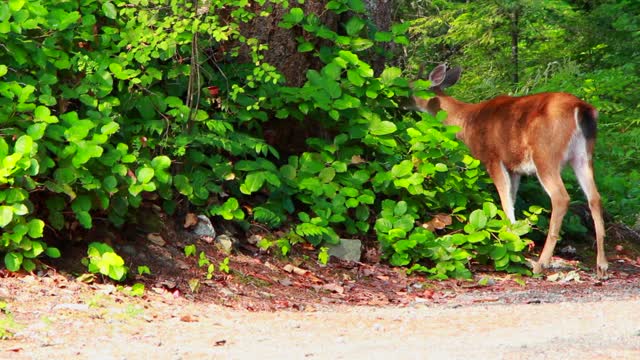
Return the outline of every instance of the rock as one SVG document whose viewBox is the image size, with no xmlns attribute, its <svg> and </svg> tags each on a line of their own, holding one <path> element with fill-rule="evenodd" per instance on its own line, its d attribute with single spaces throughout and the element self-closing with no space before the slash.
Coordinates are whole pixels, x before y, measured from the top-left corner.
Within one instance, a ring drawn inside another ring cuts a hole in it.
<svg viewBox="0 0 640 360">
<path fill-rule="evenodd" d="M 254 234 L 247 238 L 247 242 L 252 245 L 256 245 L 257 243 L 263 239 L 263 236 L 258 234 Z"/>
<path fill-rule="evenodd" d="M 330 256 L 333 256 L 339 259 L 350 261 L 360 261 L 361 255 L 361 249 L 362 245 L 361 240 L 353 239 L 340 239 L 339 243 L 335 245 L 329 245 L 328 248 L 329 248 L 328 252 Z"/>
<path fill-rule="evenodd" d="M 562 254 L 570 255 L 575 256 L 576 254 L 576 248 L 570 245 L 567 245 L 567 246 L 560 248 L 559 251 Z"/>
<path fill-rule="evenodd" d="M 121 246 L 120 245 L 119 249 L 121 252 L 130 256 L 136 255 L 137 251 L 136 251 L 135 247 L 129 244 L 125 244 Z"/>
<path fill-rule="evenodd" d="M 215 244 L 218 249 L 226 254 L 230 254 L 233 249 L 234 246 L 237 241 L 233 238 L 230 236 L 226 234 L 221 234 L 215 238 Z"/>
<path fill-rule="evenodd" d="M 151 233 L 147 234 L 147 239 L 153 243 L 159 246 L 165 246 L 166 244 L 166 242 L 160 234 L 156 233 Z"/>
<path fill-rule="evenodd" d="M 209 237 L 214 238 L 216 237 L 216 233 L 214 228 L 211 222 L 207 216 L 203 215 L 197 215 L 198 222 L 192 231 L 194 235 L 203 237 L 205 236 Z"/>
</svg>

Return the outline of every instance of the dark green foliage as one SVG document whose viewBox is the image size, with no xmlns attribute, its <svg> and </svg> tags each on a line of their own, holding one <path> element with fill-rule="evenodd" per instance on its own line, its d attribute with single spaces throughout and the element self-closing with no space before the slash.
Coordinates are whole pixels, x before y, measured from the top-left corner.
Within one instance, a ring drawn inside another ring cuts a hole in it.
<svg viewBox="0 0 640 360">
<path fill-rule="evenodd" d="M 325 9 L 346 17 L 340 32 L 332 29 L 318 17 L 284 1 L 257 1 L 259 12 L 247 1 L 211 1 L 199 10 L 182 1 L 15 0 L 0 5 L 0 42 L 8 51 L 0 53 L 0 118 L 3 124 L 0 142 L 0 225 L 7 268 L 33 270 L 37 255 L 59 256 L 59 252 L 41 241 L 45 224 L 62 235 L 77 224 L 90 229 L 98 217 L 120 226 L 143 201 L 155 200 L 169 213 L 182 210 L 185 203 L 216 218 L 246 225 L 258 222 L 262 227 L 291 229 L 285 237 L 273 241 L 284 255 L 302 238 L 316 246 L 337 242 L 341 235 L 377 238 L 389 262 L 441 278 L 449 276 L 469 277 L 469 261 L 488 263 L 500 270 L 524 272 L 522 252 L 527 240 L 520 238 L 530 229 L 528 220 L 511 225 L 491 202 L 490 187 L 480 166 L 455 139 L 456 129 L 442 126 L 443 113 L 435 116 L 410 112 L 401 107 L 411 94 L 428 95 L 428 82 L 416 81 L 412 88 L 399 67 L 388 66 L 377 75 L 365 59 L 382 51 L 382 44 L 408 45 L 409 22 L 398 23 L 385 32 L 376 31 L 365 15 L 362 0 L 329 0 Z M 263 60 L 268 45 L 243 35 L 242 28 L 258 16 L 269 16 L 275 6 L 288 9 L 279 26 L 301 33 L 297 50 L 320 60 L 320 67 L 306 71 L 306 81 L 301 87 L 289 87 L 275 67 Z M 324 131 L 321 136 L 307 138 L 305 150 L 289 153 L 265 140 L 266 125 L 304 123 Z M 126 269 L 110 248 L 95 243 L 90 246 L 87 264 L 92 270 L 119 280 L 126 276 Z M 429 230 L 426 224 L 443 212 L 452 218 L 451 225 Z"/>
<path fill-rule="evenodd" d="M 518 95 L 548 91 L 562 91 L 572 93 L 593 104 L 599 111 L 597 143 L 595 154 L 596 181 L 602 196 L 604 210 L 617 219 L 633 224 L 640 212 L 639 185 L 640 117 L 640 59 L 637 54 L 640 47 L 640 4 L 636 1 L 573 1 L 569 0 L 543 1 L 482 0 L 470 2 L 466 1 L 441 0 L 437 1 L 400 1 L 399 10 L 403 16 L 411 20 L 408 64 L 414 71 L 422 64 L 430 65 L 446 61 L 464 68 L 462 79 L 452 91 L 461 99 L 468 101 L 481 101 L 503 93 Z M 540 187 L 524 185 L 520 192 L 526 203 L 546 204 L 540 202 Z M 583 201 L 584 197 L 572 174 L 567 173 L 568 187 L 574 200 Z M 570 218 L 565 224 L 565 232 L 585 232 Z M 518 57 L 514 59 L 513 34 L 517 34 Z M 513 74 L 518 73 L 518 83 L 513 82 Z M 518 13 L 518 23 L 514 24 L 513 15 Z"/>
</svg>

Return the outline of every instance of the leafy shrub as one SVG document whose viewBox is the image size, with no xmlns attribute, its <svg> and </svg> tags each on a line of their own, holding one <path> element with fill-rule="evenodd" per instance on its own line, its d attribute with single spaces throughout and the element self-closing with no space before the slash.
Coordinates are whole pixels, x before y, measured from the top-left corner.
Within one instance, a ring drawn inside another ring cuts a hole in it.
<svg viewBox="0 0 640 360">
<path fill-rule="evenodd" d="M 83 260 L 90 273 L 98 273 L 107 276 L 112 279 L 118 281 L 123 280 L 126 276 L 128 272 L 128 268 L 125 266 L 124 261 L 109 245 L 97 242 L 93 242 L 88 245 L 87 257 Z"/>
<path fill-rule="evenodd" d="M 0 54 L 0 70 L 0 116 L 5 119 L 0 144 L 0 179 L 5 185 L 0 191 L 0 222 L 6 266 L 13 270 L 34 268 L 33 258 L 43 253 L 56 257 L 58 252 L 41 241 L 45 222 L 57 231 L 70 229 L 77 224 L 90 229 L 98 216 L 120 226 L 144 200 L 158 201 L 169 214 L 188 202 L 214 217 L 247 225 L 254 221 L 272 228 L 291 227 L 290 237 L 275 240 L 284 255 L 290 250 L 291 240 L 301 237 L 315 246 L 337 242 L 341 234 L 377 237 L 391 263 L 442 276 L 469 276 L 469 260 L 491 261 L 499 269 L 519 272 L 525 225 L 508 226 L 491 205 L 484 172 L 454 138 L 455 129 L 441 125 L 442 117 L 408 112 L 401 106 L 411 94 L 428 95 L 428 82 L 418 81 L 411 86 L 398 67 L 387 67 L 378 75 L 365 60 L 370 54 L 383 52 L 384 43 L 407 44 L 407 23 L 393 25 L 389 31 L 377 31 L 364 14 L 364 4 L 358 0 L 329 1 L 325 10 L 349 16 L 342 34 L 329 29 L 318 16 L 278 0 L 256 12 L 247 1 L 211 1 L 199 9 L 181 1 L 27 0 L 0 4 L 0 41 L 9 51 Z M 242 35 L 242 26 L 258 16 L 269 16 L 270 6 L 289 8 L 279 26 L 301 32 L 298 49 L 319 59 L 323 66 L 306 71 L 306 82 L 300 87 L 286 86 L 284 77 L 263 58 L 268 45 Z M 281 159 L 279 149 L 267 143 L 262 130 L 266 122 L 311 122 L 328 135 L 307 139 L 307 149 Z M 126 266 L 107 244 L 91 243 L 87 261 L 88 269 L 121 281 L 126 275 Z M 453 215 L 455 222 L 435 233 L 415 224 L 442 212 Z M 224 61 L 211 60 L 211 50 L 222 52 Z M 241 62 L 240 47 L 252 61 Z M 208 266 L 206 255 L 198 261 Z"/>
</svg>

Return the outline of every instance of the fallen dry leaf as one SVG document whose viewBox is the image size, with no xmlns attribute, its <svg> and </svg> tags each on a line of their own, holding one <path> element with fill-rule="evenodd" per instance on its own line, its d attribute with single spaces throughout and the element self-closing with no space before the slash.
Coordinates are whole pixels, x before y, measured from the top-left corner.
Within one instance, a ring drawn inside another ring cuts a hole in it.
<svg viewBox="0 0 640 360">
<path fill-rule="evenodd" d="M 198 223 L 198 218 L 196 214 L 192 213 L 188 213 L 185 218 L 184 227 L 185 229 L 195 225 Z"/>
<path fill-rule="evenodd" d="M 434 290 L 430 289 L 426 289 L 422 294 L 425 299 L 432 299 L 434 295 Z"/>
<path fill-rule="evenodd" d="M 295 274 L 303 276 L 307 274 L 308 272 L 309 271 L 298 267 L 291 264 L 288 264 L 283 267 L 283 270 L 289 273 L 295 273 Z"/>
<path fill-rule="evenodd" d="M 166 245 L 166 241 L 164 240 L 160 234 L 156 233 L 150 233 L 147 235 L 147 239 L 156 245 L 161 246 L 162 246 Z"/>
<path fill-rule="evenodd" d="M 199 320 L 195 317 L 189 314 L 179 317 L 182 322 L 198 322 Z"/>
<path fill-rule="evenodd" d="M 325 290 L 333 292 L 341 295 L 344 294 L 344 287 L 334 283 L 328 283 L 330 284 L 326 284 L 318 286 L 313 287 L 317 290 Z"/>
<path fill-rule="evenodd" d="M 366 161 L 359 155 L 353 155 L 351 159 L 351 164 L 355 165 L 365 163 Z"/>
<path fill-rule="evenodd" d="M 452 219 L 450 215 L 442 213 L 438 213 L 431 220 L 423 224 L 422 227 L 430 231 L 441 230 L 447 226 L 452 224 Z"/>
</svg>

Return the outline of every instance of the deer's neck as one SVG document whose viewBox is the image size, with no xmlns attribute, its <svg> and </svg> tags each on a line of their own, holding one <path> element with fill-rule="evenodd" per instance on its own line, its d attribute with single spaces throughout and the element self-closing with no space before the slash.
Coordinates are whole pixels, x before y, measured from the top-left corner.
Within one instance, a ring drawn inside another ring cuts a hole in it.
<svg viewBox="0 0 640 360">
<path fill-rule="evenodd" d="M 464 139 L 464 133 L 465 123 L 472 111 L 474 104 L 471 104 L 460 101 L 452 97 L 444 95 L 439 95 L 438 99 L 440 103 L 440 108 L 446 112 L 447 112 L 447 118 L 445 121 L 445 125 L 451 125 L 460 127 L 461 129 L 457 136 L 461 139 Z"/>
</svg>

